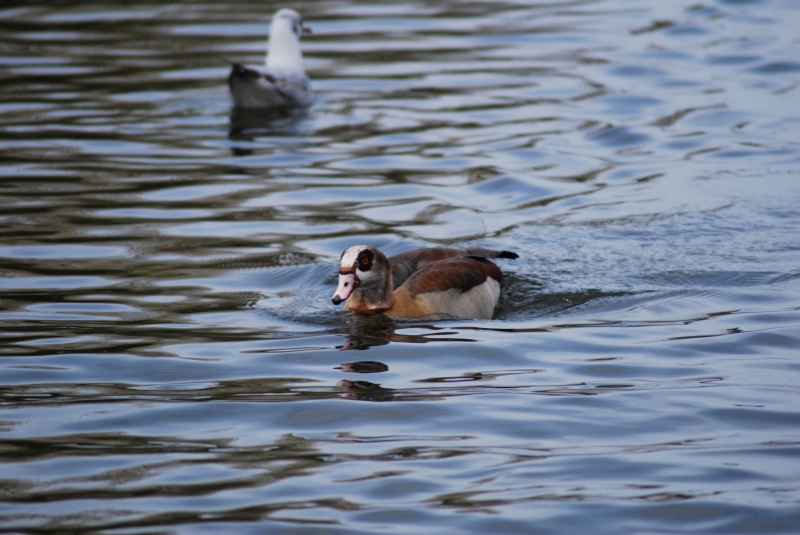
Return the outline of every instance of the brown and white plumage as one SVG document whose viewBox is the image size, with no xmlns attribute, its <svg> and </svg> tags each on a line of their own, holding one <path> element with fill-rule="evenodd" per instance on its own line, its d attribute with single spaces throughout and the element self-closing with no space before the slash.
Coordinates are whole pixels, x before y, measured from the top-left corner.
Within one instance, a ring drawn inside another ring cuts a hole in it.
<svg viewBox="0 0 800 535">
<path fill-rule="evenodd" d="M 345 309 L 365 313 L 381 313 L 400 318 L 415 318 L 434 315 L 445 315 L 463 318 L 490 319 L 498 300 L 503 276 L 501 270 L 489 258 L 518 258 L 517 253 L 476 248 L 463 249 L 433 248 L 412 250 L 388 258 L 375 248 L 364 245 L 351 247 L 342 253 L 340 260 L 339 284 L 332 300 L 335 305 L 346 300 Z"/>
</svg>

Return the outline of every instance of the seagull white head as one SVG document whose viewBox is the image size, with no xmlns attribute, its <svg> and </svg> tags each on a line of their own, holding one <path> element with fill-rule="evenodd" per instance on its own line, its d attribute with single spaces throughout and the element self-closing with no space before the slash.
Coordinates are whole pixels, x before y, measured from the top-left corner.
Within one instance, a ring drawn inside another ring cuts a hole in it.
<svg viewBox="0 0 800 535">
<path fill-rule="evenodd" d="M 304 26 L 301 16 L 295 11 L 291 9 L 280 9 L 272 19 L 269 41 L 269 46 L 266 59 L 266 68 L 282 70 L 286 72 L 304 72 L 299 41 L 300 37 L 303 33 L 310 33 L 310 29 Z"/>
</svg>

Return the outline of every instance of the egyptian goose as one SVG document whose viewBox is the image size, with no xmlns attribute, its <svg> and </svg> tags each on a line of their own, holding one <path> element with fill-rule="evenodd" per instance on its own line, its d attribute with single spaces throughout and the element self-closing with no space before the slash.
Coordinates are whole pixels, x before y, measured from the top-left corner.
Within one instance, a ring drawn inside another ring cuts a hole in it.
<svg viewBox="0 0 800 535">
<path fill-rule="evenodd" d="M 331 300 L 337 305 L 346 300 L 345 309 L 363 313 L 382 313 L 399 318 L 416 318 L 434 315 L 444 315 L 462 318 L 491 319 L 500 294 L 500 288 L 503 277 L 501 270 L 489 258 L 519 258 L 517 253 L 476 248 L 462 249 L 438 248 L 417 249 L 386 258 L 384 254 L 372 247 L 361 245 L 348 248 L 340 257 L 338 287 Z"/>
<path fill-rule="evenodd" d="M 280 9 L 272 19 L 265 69 L 250 68 L 237 64 L 233 65 L 228 81 L 234 104 L 237 108 L 289 108 L 308 107 L 314 102 L 309 79 L 305 73 L 299 41 L 301 33 L 310 33 L 309 29 L 303 25 L 301 17 L 296 11 L 289 9 Z"/>
</svg>

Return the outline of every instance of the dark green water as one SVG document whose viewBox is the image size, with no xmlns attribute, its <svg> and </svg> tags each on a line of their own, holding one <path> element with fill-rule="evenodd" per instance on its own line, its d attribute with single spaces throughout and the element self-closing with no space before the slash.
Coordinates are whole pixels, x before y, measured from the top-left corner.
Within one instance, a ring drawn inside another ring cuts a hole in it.
<svg viewBox="0 0 800 535">
<path fill-rule="evenodd" d="M 344 0 L 280 4 L 268 2 L 4 2 L 0 8 L 0 533 L 343 533 L 565 533 L 795 533 L 800 530 L 800 6 L 792 0 L 360 2 Z M 340 251 L 364 242 L 390 254 L 425 245 L 477 245 L 517 251 L 521 259 L 501 261 L 507 281 L 493 321 L 404 322 L 354 316 L 331 304 Z M 226 85 L 227 61 L 262 62 L 269 18 L 280 6 L 298 9 L 314 31 L 301 45 L 318 100 L 307 116 L 287 118 L 232 114 Z"/>
</svg>

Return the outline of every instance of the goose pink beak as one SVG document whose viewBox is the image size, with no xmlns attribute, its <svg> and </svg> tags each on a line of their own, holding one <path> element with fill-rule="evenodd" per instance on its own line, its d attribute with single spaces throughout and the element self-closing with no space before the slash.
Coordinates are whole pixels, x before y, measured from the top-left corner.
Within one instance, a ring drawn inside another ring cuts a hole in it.
<svg viewBox="0 0 800 535">
<path fill-rule="evenodd" d="M 339 276 L 338 287 L 332 298 L 333 304 L 337 305 L 346 300 L 357 286 L 358 282 L 353 272 L 340 272 Z"/>
</svg>

